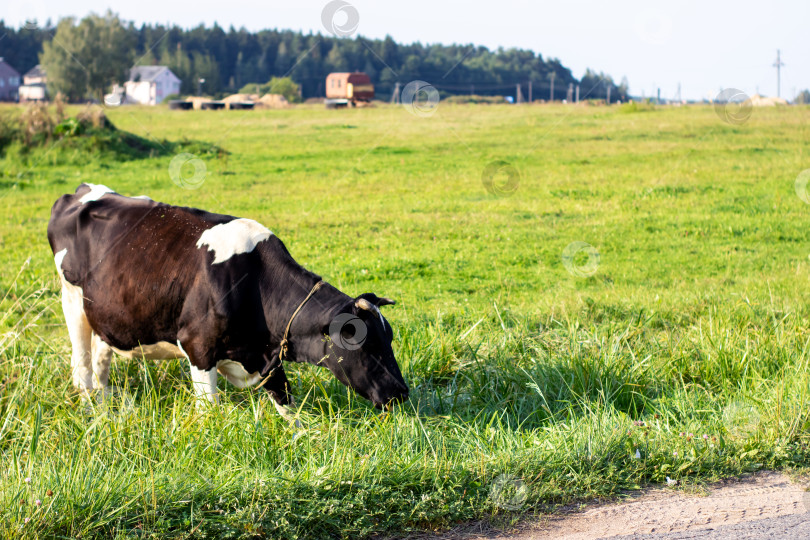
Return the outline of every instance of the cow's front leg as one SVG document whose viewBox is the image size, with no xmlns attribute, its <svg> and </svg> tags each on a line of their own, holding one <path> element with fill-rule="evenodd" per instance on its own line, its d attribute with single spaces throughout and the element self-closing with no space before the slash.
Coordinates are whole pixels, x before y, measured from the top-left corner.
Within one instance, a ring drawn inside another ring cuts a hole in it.
<svg viewBox="0 0 810 540">
<path fill-rule="evenodd" d="M 193 347 L 184 348 L 180 340 L 178 339 L 178 346 L 189 361 L 192 385 L 196 398 L 196 406 L 199 411 L 208 403 L 215 404 L 218 402 L 217 389 L 217 378 L 218 374 L 215 365 L 208 369 L 197 368 L 195 360 L 202 354 L 196 352 Z"/>
<path fill-rule="evenodd" d="M 290 387 L 286 374 L 280 361 L 276 360 L 273 367 L 267 376 L 262 386 L 269 394 L 278 413 L 286 420 L 290 422 L 295 422 L 296 427 L 301 427 L 300 421 L 295 418 L 294 400 L 289 391 Z"/>
<path fill-rule="evenodd" d="M 217 380 L 218 374 L 216 369 L 203 370 L 198 368 L 189 359 L 192 383 L 197 402 L 197 409 L 203 408 L 206 403 L 216 404 L 218 402 L 217 387 Z"/>
</svg>

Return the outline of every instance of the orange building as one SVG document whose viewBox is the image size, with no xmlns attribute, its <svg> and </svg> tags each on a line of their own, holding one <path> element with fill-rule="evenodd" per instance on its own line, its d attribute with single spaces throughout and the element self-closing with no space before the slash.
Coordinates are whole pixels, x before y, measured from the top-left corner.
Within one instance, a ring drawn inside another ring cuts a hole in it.
<svg viewBox="0 0 810 540">
<path fill-rule="evenodd" d="M 328 75 L 326 81 L 326 96 L 327 100 L 345 100 L 354 104 L 358 102 L 368 102 L 374 98 L 374 88 L 367 74 L 360 72 L 336 72 Z"/>
</svg>

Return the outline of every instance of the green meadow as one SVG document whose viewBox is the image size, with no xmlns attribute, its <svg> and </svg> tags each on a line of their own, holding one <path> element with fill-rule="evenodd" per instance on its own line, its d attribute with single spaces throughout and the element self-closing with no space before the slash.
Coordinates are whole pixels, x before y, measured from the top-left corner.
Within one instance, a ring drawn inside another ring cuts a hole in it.
<svg viewBox="0 0 810 540">
<path fill-rule="evenodd" d="M 674 479 L 676 489 L 761 469 L 804 471 L 810 464 L 810 205 L 802 171 L 810 168 L 810 107 L 758 109 L 741 125 L 724 122 L 710 106 L 685 107 L 440 105 L 424 117 L 394 106 L 335 111 L 312 106 L 266 111 L 170 111 L 165 108 L 125 107 L 104 110 L 114 126 L 149 142 L 138 156 L 111 151 L 93 134 L 80 143 L 55 136 L 30 149 L 17 141 L 6 145 L 0 161 L 0 534 L 5 538 L 358 538 L 440 531 L 470 520 L 485 520 L 499 528 L 563 505 Z M 384 311 L 394 330 L 394 350 L 411 391 L 410 400 L 384 415 L 340 384 L 327 371 L 304 365 L 287 367 L 303 427 L 290 425 L 261 394 L 220 383 L 221 406 L 197 413 L 185 362 L 113 361 L 111 399 L 86 404 L 71 383 L 69 342 L 61 310 L 59 284 L 45 233 L 52 203 L 84 182 L 104 184 L 125 195 L 148 195 L 155 200 L 256 219 L 280 237 L 299 262 L 351 296 L 370 291 L 398 300 Z M 179 168 L 171 162 L 181 151 L 190 154 Z M 19 114 L 21 108 L 3 107 L 2 115 Z"/>
</svg>

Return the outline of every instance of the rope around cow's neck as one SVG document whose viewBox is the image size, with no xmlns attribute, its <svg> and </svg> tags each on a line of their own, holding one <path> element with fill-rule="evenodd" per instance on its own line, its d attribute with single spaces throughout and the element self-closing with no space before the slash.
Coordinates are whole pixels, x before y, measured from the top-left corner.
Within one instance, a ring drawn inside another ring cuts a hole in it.
<svg viewBox="0 0 810 540">
<path fill-rule="evenodd" d="M 288 351 L 288 342 L 289 332 L 293 321 L 299 312 L 307 302 L 314 294 L 325 282 L 320 279 L 312 288 L 306 297 L 299 305 L 292 315 L 287 324 L 280 345 L 279 360 L 283 361 Z"/>
</svg>

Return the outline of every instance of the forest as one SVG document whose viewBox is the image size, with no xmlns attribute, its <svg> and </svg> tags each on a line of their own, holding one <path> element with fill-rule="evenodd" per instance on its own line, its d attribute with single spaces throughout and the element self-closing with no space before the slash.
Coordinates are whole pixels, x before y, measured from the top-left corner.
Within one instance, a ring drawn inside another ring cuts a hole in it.
<svg viewBox="0 0 810 540">
<path fill-rule="evenodd" d="M 189 29 L 171 26 L 145 24 L 137 26 L 109 12 L 104 15 L 89 15 L 82 19 L 64 18 L 55 23 L 30 21 L 18 28 L 10 27 L 0 20 L 0 55 L 22 74 L 37 64 L 52 64 L 51 91 L 60 91 L 72 102 L 96 96 L 115 82 L 122 82 L 132 65 L 167 65 L 182 81 L 182 94 L 197 93 L 197 80 L 204 78 L 203 94 L 218 96 L 234 92 L 250 83 L 264 83 L 272 77 L 290 77 L 300 86 L 302 99 L 323 96 L 325 75 L 334 71 L 363 71 L 369 74 L 376 87 L 378 99 L 389 99 L 398 81 L 402 86 L 413 80 L 423 80 L 435 86 L 443 96 L 466 94 L 490 95 L 515 95 L 518 83 L 526 100 L 530 80 L 534 99 L 550 99 L 561 100 L 571 97 L 570 90 L 580 84 L 580 99 L 604 99 L 610 86 L 612 101 L 627 99 L 627 79 L 618 86 L 610 76 L 588 69 L 580 80 L 556 58 L 546 58 L 534 51 L 514 48 L 491 50 L 483 46 L 456 44 L 397 43 L 390 35 L 381 40 L 362 37 L 339 38 L 329 35 L 274 29 L 251 32 L 244 29 L 199 26 Z M 91 77 L 76 65 L 81 63 L 83 53 L 91 65 L 98 66 L 100 53 L 108 56 L 108 68 Z M 50 48 L 54 54 L 42 56 Z"/>
</svg>

